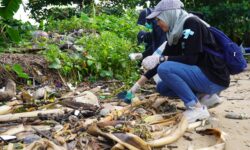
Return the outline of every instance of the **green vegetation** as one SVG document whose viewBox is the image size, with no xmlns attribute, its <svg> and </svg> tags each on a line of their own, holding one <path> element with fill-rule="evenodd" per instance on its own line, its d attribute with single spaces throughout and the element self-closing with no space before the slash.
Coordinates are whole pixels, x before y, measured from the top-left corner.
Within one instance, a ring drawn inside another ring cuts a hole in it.
<svg viewBox="0 0 250 150">
<path fill-rule="evenodd" d="M 186 0 L 185 3 L 188 10 L 198 11 L 203 13 L 204 17 L 205 20 L 210 24 L 214 26 L 219 28 L 232 38 L 233 40 L 239 44 L 242 42 L 243 34 L 250 31 L 250 5 L 249 0 L 213 0 L 208 1 L 206 0 L 192 1 L 188 1 Z"/>
<path fill-rule="evenodd" d="M 19 30 L 12 26 L 12 24 L 10 23 L 14 14 L 18 9 L 20 4 L 21 4 L 21 0 L 2 0 L 0 5 L 4 7 L 0 7 L 0 46 L 5 44 L 3 43 L 8 40 L 12 40 L 14 42 L 18 43 L 21 39 L 21 38 L 19 34 Z"/>
<path fill-rule="evenodd" d="M 135 51 L 139 51 L 142 49 L 136 45 L 136 35 L 140 29 L 136 24 L 137 15 L 131 11 L 127 11 L 121 18 L 113 15 L 109 15 L 103 14 L 94 18 L 92 18 L 83 13 L 78 17 L 74 16 L 71 18 L 64 20 L 55 20 L 51 19 L 46 26 L 46 30 L 53 32 L 65 33 L 78 29 L 83 29 L 86 31 L 80 39 L 76 40 L 76 44 L 83 46 L 84 51 L 74 52 L 63 52 L 55 45 L 50 45 L 48 49 L 43 54 L 51 63 L 50 67 L 61 71 L 64 76 L 70 77 L 73 79 L 81 81 L 88 76 L 90 80 L 93 80 L 103 78 L 114 78 L 126 81 L 131 82 L 138 78 L 136 62 L 130 62 L 128 58 L 128 53 Z"/>
</svg>

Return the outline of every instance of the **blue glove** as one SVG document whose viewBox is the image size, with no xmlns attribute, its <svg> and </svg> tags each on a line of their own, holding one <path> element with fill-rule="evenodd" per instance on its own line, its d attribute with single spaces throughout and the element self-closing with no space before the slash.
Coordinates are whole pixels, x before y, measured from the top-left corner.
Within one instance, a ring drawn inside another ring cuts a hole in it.
<svg viewBox="0 0 250 150">
<path fill-rule="evenodd" d="M 145 25 L 147 29 L 151 29 L 152 31 L 153 28 L 152 23 L 146 23 Z"/>
<path fill-rule="evenodd" d="M 117 98 L 123 100 L 125 103 L 130 104 L 131 104 L 133 98 L 135 97 L 133 93 L 129 91 L 123 91 L 117 94 Z"/>
</svg>

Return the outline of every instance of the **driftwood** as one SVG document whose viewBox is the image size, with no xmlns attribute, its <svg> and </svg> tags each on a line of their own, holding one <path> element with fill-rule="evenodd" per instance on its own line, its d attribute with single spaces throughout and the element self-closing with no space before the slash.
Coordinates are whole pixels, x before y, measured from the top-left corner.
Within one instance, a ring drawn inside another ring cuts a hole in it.
<svg viewBox="0 0 250 150">
<path fill-rule="evenodd" d="M 16 91 L 16 84 L 13 80 L 9 79 L 6 81 L 5 91 L 4 92 L 0 92 L 0 101 L 8 101 L 12 99 L 15 95 Z"/>
<path fill-rule="evenodd" d="M 177 125 L 176 129 L 171 132 L 168 136 L 155 140 L 152 141 L 148 141 L 148 144 L 152 147 L 161 147 L 163 146 L 174 142 L 184 135 L 184 134 L 188 127 L 188 122 L 185 116 L 182 116 L 180 123 Z"/>
<path fill-rule="evenodd" d="M 64 100 L 60 102 L 58 102 L 58 103 L 64 106 L 74 109 L 88 110 L 96 112 L 97 111 L 99 107 L 91 104 L 84 103 L 78 102 L 68 100 Z"/>
<path fill-rule="evenodd" d="M 11 112 L 13 107 L 6 105 L 2 105 L 4 106 L 0 106 L 0 115 L 2 115 L 7 114 Z"/>
<path fill-rule="evenodd" d="M 65 150 L 67 149 L 61 146 L 59 146 L 54 143 L 53 142 L 46 139 L 41 139 L 41 140 L 33 142 L 33 143 L 28 146 L 29 147 L 24 148 L 24 150 L 39 150 L 43 149 L 54 150 Z"/>
<path fill-rule="evenodd" d="M 98 127 L 103 128 L 107 126 L 115 126 L 119 124 L 125 125 L 129 125 L 133 124 L 133 122 L 125 121 L 108 121 L 106 122 L 98 122 L 97 125 Z"/>
<path fill-rule="evenodd" d="M 113 133 L 114 135 L 124 142 L 125 142 L 138 148 L 141 150 L 151 150 L 151 148 L 148 143 L 143 140 L 139 137 L 133 134 L 129 133 Z"/>
<path fill-rule="evenodd" d="M 21 107 L 22 106 L 18 104 L 20 104 L 20 101 L 12 101 L 7 103 L 5 104 L 7 105 L 0 106 L 0 115 L 9 114 L 10 113 L 17 108 Z"/>
<path fill-rule="evenodd" d="M 159 106 L 168 101 L 166 98 L 160 98 L 156 99 L 156 100 L 152 106 L 154 109 L 158 109 L 159 107 Z"/>
<path fill-rule="evenodd" d="M 177 114 L 175 116 L 168 119 L 165 119 L 157 121 L 150 123 L 150 125 L 156 125 L 167 126 L 173 124 L 175 124 L 179 118 L 180 116 L 181 115 Z"/>
<path fill-rule="evenodd" d="M 57 141 L 56 141 L 51 137 L 46 134 L 35 127 L 33 125 L 31 128 L 41 136 L 48 139 L 48 140 L 52 141 L 57 144 Z"/>
<path fill-rule="evenodd" d="M 100 122 L 105 122 L 113 120 L 113 119 L 121 116 L 125 114 L 130 113 L 130 112 L 132 109 L 141 105 L 154 102 L 157 97 L 158 96 L 156 96 L 152 98 L 147 100 L 139 101 L 141 100 L 136 101 L 130 105 L 127 106 L 120 110 L 116 110 L 112 111 L 109 115 L 104 118 L 101 119 Z"/>
<path fill-rule="evenodd" d="M 225 117 L 231 119 L 240 119 L 238 120 L 250 119 L 250 116 L 246 115 L 248 114 L 242 113 L 237 114 L 232 112 L 227 114 L 226 113 Z"/>
<path fill-rule="evenodd" d="M 59 109 L 53 109 L 49 110 L 41 110 L 30 112 L 19 113 L 13 114 L 0 115 L 0 122 L 5 122 L 18 120 L 24 118 L 38 117 L 38 114 L 64 114 L 65 112 L 65 110 L 69 111 L 72 109 L 65 109 L 66 110 Z"/>
<path fill-rule="evenodd" d="M 203 135 L 214 135 L 215 139 L 216 137 L 216 141 L 215 145 L 207 147 L 196 149 L 194 149 L 193 145 L 190 145 L 188 148 L 188 150 L 225 150 L 225 138 L 224 135 L 226 134 L 217 129 L 211 128 L 213 129 L 207 129 L 200 131 L 197 132 Z"/>
<path fill-rule="evenodd" d="M 100 130 L 96 125 L 97 124 L 93 124 L 88 128 L 87 132 L 92 135 L 95 136 L 99 136 L 99 135 L 104 137 L 107 138 L 111 139 L 117 142 L 125 147 L 130 150 L 139 150 L 138 148 L 134 147 L 134 146 L 122 141 L 123 140 L 121 140 L 114 135 L 110 133 L 105 133 Z"/>
<path fill-rule="evenodd" d="M 118 143 L 112 147 L 111 150 L 124 150 L 126 148 L 124 146 Z"/>
<path fill-rule="evenodd" d="M 199 121 L 189 124 L 188 127 L 187 131 L 191 131 L 197 128 L 197 127 L 204 126 L 206 122 L 206 120 L 202 120 L 204 121 Z"/>
<path fill-rule="evenodd" d="M 34 130 L 32 127 L 36 127 L 35 128 L 40 130 L 43 131 L 48 131 L 52 128 L 49 126 L 36 126 L 24 125 L 26 126 L 22 125 L 20 125 L 10 128 L 6 131 L 1 133 L 0 135 L 15 135 L 21 132 L 35 131 Z"/>
</svg>

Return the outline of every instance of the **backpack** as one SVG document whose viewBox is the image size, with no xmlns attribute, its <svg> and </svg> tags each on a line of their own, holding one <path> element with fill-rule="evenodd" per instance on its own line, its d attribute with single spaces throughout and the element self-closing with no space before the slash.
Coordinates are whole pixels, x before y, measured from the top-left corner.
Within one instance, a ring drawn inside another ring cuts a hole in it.
<svg viewBox="0 0 250 150">
<path fill-rule="evenodd" d="M 221 31 L 218 29 L 214 27 L 209 27 L 210 32 L 214 35 L 215 40 L 217 41 L 220 48 L 223 52 L 223 53 L 216 52 L 213 50 L 207 47 L 204 48 L 205 51 L 214 55 L 222 59 L 224 59 L 231 75 L 237 74 L 240 73 L 245 70 L 247 66 L 247 62 L 243 55 L 243 54 L 240 47 L 235 43 L 227 36 Z"/>
</svg>

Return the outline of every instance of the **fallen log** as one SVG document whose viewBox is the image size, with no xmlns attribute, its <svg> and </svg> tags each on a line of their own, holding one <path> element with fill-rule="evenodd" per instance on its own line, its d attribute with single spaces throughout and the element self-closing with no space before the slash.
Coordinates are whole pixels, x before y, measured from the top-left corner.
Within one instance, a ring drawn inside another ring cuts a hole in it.
<svg viewBox="0 0 250 150">
<path fill-rule="evenodd" d="M 72 109 L 68 109 L 68 108 L 63 110 L 61 109 L 57 109 L 45 110 L 41 110 L 30 112 L 18 113 L 12 114 L 0 115 L 0 122 L 16 121 L 17 120 L 24 118 L 38 117 L 38 114 L 64 114 L 66 110 L 67 111 L 69 111 Z"/>
</svg>

